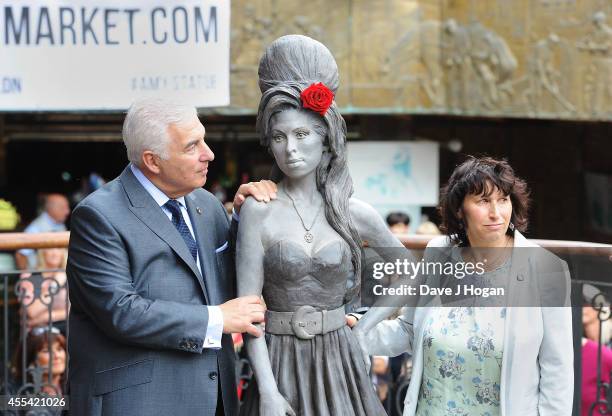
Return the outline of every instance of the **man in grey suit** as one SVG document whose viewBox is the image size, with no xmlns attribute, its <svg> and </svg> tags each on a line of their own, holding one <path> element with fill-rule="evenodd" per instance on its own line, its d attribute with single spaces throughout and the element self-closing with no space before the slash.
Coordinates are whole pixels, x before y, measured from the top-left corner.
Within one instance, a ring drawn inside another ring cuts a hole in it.
<svg viewBox="0 0 612 416">
<path fill-rule="evenodd" d="M 69 376 L 70 412 L 75 415 L 236 415 L 238 408 L 236 393 L 234 353 L 230 332 L 246 332 L 259 337 L 262 332 L 252 324 L 263 320 L 265 308 L 260 299 L 253 296 L 230 300 L 235 294 L 233 251 L 227 216 L 220 202 L 203 188 L 209 163 L 215 156 L 204 141 L 205 131 L 194 108 L 152 99 L 137 101 L 129 109 L 123 128 L 123 136 L 130 163 L 120 176 L 82 201 L 73 212 L 67 270 L 71 307 L 69 319 Z M 241 186 L 235 200 L 237 207 L 250 194 L 260 200 L 274 197 L 274 186 L 266 182 Z"/>
</svg>

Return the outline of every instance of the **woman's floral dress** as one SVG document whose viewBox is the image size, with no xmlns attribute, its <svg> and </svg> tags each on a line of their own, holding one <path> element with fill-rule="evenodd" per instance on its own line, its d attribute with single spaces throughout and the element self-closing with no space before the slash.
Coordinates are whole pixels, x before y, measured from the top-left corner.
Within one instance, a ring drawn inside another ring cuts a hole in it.
<svg viewBox="0 0 612 416">
<path fill-rule="evenodd" d="M 506 308 L 498 307 L 443 307 L 435 308 L 425 322 L 423 357 L 424 363 L 424 370 L 416 414 L 420 416 L 495 416 L 500 414 L 500 380 L 503 350 Z"/>
</svg>

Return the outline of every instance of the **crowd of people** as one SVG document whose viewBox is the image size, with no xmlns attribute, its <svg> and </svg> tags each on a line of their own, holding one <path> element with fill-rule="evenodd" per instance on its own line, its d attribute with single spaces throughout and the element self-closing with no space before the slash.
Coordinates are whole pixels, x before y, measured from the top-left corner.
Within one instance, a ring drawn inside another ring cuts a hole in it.
<svg viewBox="0 0 612 416">
<path fill-rule="evenodd" d="M 22 271 L 15 286 L 19 305 L 20 327 L 10 367 L 10 378 L 3 383 L 3 388 L 12 394 L 36 394 L 61 395 L 65 385 L 65 372 L 67 365 L 66 335 L 69 306 L 66 271 L 68 252 L 66 248 L 46 248 L 44 249 L 23 249 L 16 252 L 10 262 L 5 260 L 3 268 L 8 271 L 16 269 Z M 24 228 L 23 233 L 59 232 L 67 230 L 66 223 L 70 214 L 70 205 L 67 196 L 57 193 L 50 193 L 41 196 L 41 213 Z M 19 223 L 13 222 L 11 229 L 15 228 Z"/>
<path fill-rule="evenodd" d="M 25 386 L 23 393 L 43 393 L 51 395 L 61 395 L 65 384 L 65 370 L 67 366 L 67 320 L 70 307 L 67 284 L 66 267 L 68 256 L 68 250 L 64 248 L 53 248 L 35 249 L 27 248 L 16 251 L 10 260 L 4 259 L 3 269 L 8 271 L 16 269 L 22 271 L 16 284 L 16 291 L 19 303 L 20 325 L 19 338 L 15 347 L 10 371 L 11 379 L 6 381 L 9 390 L 14 393 Z M 70 197 L 60 193 L 47 193 L 39 196 L 39 215 L 26 225 L 22 232 L 29 233 L 63 232 L 68 229 L 67 224 L 71 210 L 70 205 L 77 203 L 86 196 L 103 185 L 104 181 L 95 172 L 85 178 L 82 187 Z M 16 221 L 12 221 L 5 231 L 14 231 L 19 224 L 17 211 L 13 208 Z"/>
</svg>

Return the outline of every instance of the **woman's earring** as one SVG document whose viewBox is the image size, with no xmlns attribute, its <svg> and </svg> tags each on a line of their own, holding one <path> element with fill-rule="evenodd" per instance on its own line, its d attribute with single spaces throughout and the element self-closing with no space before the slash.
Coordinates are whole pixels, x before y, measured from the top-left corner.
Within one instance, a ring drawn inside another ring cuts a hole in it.
<svg viewBox="0 0 612 416">
<path fill-rule="evenodd" d="M 515 226 L 511 221 L 509 224 L 509 228 L 511 232 L 514 232 L 515 230 Z"/>
</svg>

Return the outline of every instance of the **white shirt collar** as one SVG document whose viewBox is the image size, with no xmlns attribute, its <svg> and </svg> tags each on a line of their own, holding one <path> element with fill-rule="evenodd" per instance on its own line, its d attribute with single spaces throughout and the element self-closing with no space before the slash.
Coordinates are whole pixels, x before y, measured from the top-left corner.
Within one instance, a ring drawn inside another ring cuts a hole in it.
<svg viewBox="0 0 612 416">
<path fill-rule="evenodd" d="M 133 164 L 130 164 L 130 168 L 135 177 L 161 208 L 170 198 L 162 191 L 158 188 L 144 175 L 140 169 Z M 175 199 L 184 207 L 186 207 L 185 202 L 184 196 Z"/>
</svg>

